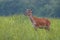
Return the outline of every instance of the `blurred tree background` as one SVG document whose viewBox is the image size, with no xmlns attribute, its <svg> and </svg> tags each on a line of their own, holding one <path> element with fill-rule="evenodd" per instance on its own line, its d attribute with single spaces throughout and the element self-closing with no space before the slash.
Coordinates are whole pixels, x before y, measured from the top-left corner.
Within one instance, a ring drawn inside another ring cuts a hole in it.
<svg viewBox="0 0 60 40">
<path fill-rule="evenodd" d="M 32 9 L 33 13 L 33 15 L 35 15 L 41 17 L 60 17 L 60 0 L 0 0 L 0 16 L 5 16 L 17 14 L 23 14 L 26 9 L 28 8 Z"/>
</svg>

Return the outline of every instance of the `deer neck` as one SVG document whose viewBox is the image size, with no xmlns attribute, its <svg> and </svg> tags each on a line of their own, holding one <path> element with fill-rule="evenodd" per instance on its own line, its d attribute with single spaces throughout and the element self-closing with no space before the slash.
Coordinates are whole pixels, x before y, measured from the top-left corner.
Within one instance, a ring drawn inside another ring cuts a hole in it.
<svg viewBox="0 0 60 40">
<path fill-rule="evenodd" d="M 34 21 L 33 16 L 29 16 L 30 20 L 33 21 Z"/>
<path fill-rule="evenodd" d="M 33 24 L 36 24 L 35 20 L 34 20 L 32 15 L 28 17 L 30 18 L 30 19 Z"/>
</svg>

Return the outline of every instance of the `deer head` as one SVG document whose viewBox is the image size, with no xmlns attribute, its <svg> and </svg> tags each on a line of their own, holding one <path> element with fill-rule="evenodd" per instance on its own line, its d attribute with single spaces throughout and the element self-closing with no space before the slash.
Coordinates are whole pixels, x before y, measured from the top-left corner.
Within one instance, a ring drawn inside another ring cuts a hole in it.
<svg viewBox="0 0 60 40">
<path fill-rule="evenodd" d="M 23 15 L 28 16 L 32 16 L 32 10 L 30 9 L 26 9 L 25 14 Z"/>
</svg>

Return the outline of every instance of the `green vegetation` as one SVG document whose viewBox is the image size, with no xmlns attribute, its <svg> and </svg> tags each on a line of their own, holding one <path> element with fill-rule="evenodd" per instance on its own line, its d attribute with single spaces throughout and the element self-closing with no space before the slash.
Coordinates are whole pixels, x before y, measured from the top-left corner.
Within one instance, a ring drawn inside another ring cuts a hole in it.
<svg viewBox="0 0 60 40">
<path fill-rule="evenodd" d="M 55 19 L 50 18 L 51 23 L 50 30 L 51 31 L 47 31 L 43 29 L 38 29 L 38 31 L 35 31 L 33 27 L 31 22 L 30 22 L 29 18 L 23 15 L 16 15 L 12 16 L 8 16 L 6 17 L 0 16 L 0 40 L 60 40 L 60 19 L 57 19 L 53 18 Z"/>
<path fill-rule="evenodd" d="M 1 12 L 0 10 L 0 16 L 6 15 L 4 16 L 11 15 L 24 13 L 26 9 L 32 9 L 34 15 L 41 17 L 41 16 L 44 17 L 60 17 L 60 0 L 0 0 L 0 8 Z"/>
</svg>

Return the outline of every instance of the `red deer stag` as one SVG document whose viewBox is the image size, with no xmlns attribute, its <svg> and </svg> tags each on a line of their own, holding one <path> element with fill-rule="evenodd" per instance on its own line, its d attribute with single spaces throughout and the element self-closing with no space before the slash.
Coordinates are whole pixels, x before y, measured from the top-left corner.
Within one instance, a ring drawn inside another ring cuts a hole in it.
<svg viewBox="0 0 60 40">
<path fill-rule="evenodd" d="M 36 31 L 37 29 L 38 28 L 43 29 L 43 28 L 47 30 L 51 29 L 50 28 L 50 21 L 48 19 L 44 18 L 39 18 L 32 16 L 32 10 L 31 9 L 27 9 L 25 15 L 26 17 L 27 15 L 30 19 Z"/>
</svg>

